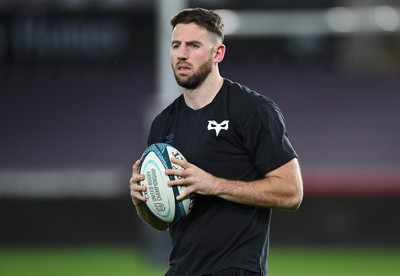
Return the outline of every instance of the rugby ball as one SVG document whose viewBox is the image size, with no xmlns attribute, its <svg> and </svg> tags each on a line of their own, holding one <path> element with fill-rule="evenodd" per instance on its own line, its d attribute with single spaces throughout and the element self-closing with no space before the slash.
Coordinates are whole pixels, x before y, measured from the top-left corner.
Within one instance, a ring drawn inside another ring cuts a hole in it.
<svg viewBox="0 0 400 276">
<path fill-rule="evenodd" d="M 169 187 L 167 184 L 168 181 L 177 179 L 177 176 L 171 175 L 169 176 L 165 174 L 165 169 L 178 169 L 183 168 L 176 164 L 171 163 L 170 159 L 173 157 L 183 160 L 185 160 L 184 156 L 175 148 L 169 144 L 161 143 L 157 143 L 148 147 L 144 152 L 141 158 L 141 164 L 139 167 L 139 174 L 145 174 L 145 179 L 138 184 L 141 185 L 146 185 L 148 190 L 142 194 L 147 198 L 146 204 L 149 209 L 156 217 L 165 222 L 172 223 L 178 222 L 189 214 L 193 206 L 194 198 L 194 193 L 182 200 L 176 200 L 176 198 L 180 193 L 186 189 L 186 186 L 177 186 Z"/>
</svg>

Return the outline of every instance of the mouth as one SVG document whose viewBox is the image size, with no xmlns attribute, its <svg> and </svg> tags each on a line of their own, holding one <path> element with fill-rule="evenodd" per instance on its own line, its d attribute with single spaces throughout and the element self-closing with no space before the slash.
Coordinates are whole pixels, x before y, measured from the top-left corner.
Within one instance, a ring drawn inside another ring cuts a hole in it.
<svg viewBox="0 0 400 276">
<path fill-rule="evenodd" d="M 184 74 L 187 73 L 191 71 L 191 66 L 187 64 L 179 64 L 176 66 L 177 72 Z"/>
</svg>

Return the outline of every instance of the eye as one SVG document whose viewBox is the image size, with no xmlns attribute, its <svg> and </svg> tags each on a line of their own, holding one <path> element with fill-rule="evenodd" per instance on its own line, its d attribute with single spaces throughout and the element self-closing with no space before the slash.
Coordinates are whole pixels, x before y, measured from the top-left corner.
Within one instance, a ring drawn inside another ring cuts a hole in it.
<svg viewBox="0 0 400 276">
<path fill-rule="evenodd" d="M 189 46 L 194 49 L 198 49 L 200 46 L 197 44 L 190 44 Z"/>
<path fill-rule="evenodd" d="M 172 49 L 176 49 L 179 48 L 180 44 L 178 43 L 174 43 L 176 44 L 172 44 Z"/>
</svg>

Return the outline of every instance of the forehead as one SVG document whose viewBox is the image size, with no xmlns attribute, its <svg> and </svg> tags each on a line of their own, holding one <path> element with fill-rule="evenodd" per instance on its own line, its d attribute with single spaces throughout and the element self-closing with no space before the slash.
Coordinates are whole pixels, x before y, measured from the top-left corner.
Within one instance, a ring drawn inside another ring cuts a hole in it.
<svg viewBox="0 0 400 276">
<path fill-rule="evenodd" d="M 205 28 L 194 23 L 185 24 L 181 23 L 177 24 L 173 30 L 172 35 L 172 40 L 175 41 L 201 41 L 210 40 L 210 35 L 206 28 Z"/>
</svg>

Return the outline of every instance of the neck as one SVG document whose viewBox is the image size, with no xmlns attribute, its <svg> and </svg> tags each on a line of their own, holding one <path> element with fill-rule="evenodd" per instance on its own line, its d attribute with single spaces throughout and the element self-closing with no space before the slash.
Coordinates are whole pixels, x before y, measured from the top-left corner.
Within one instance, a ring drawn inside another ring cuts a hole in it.
<svg viewBox="0 0 400 276">
<path fill-rule="evenodd" d="M 189 89 L 185 89 L 184 88 L 182 92 L 186 103 L 191 109 L 197 110 L 202 108 L 212 102 L 212 101 L 219 91 L 223 84 L 223 78 L 219 74 L 214 77 L 210 75 L 206 80 L 196 88 L 191 90 Z"/>
</svg>

